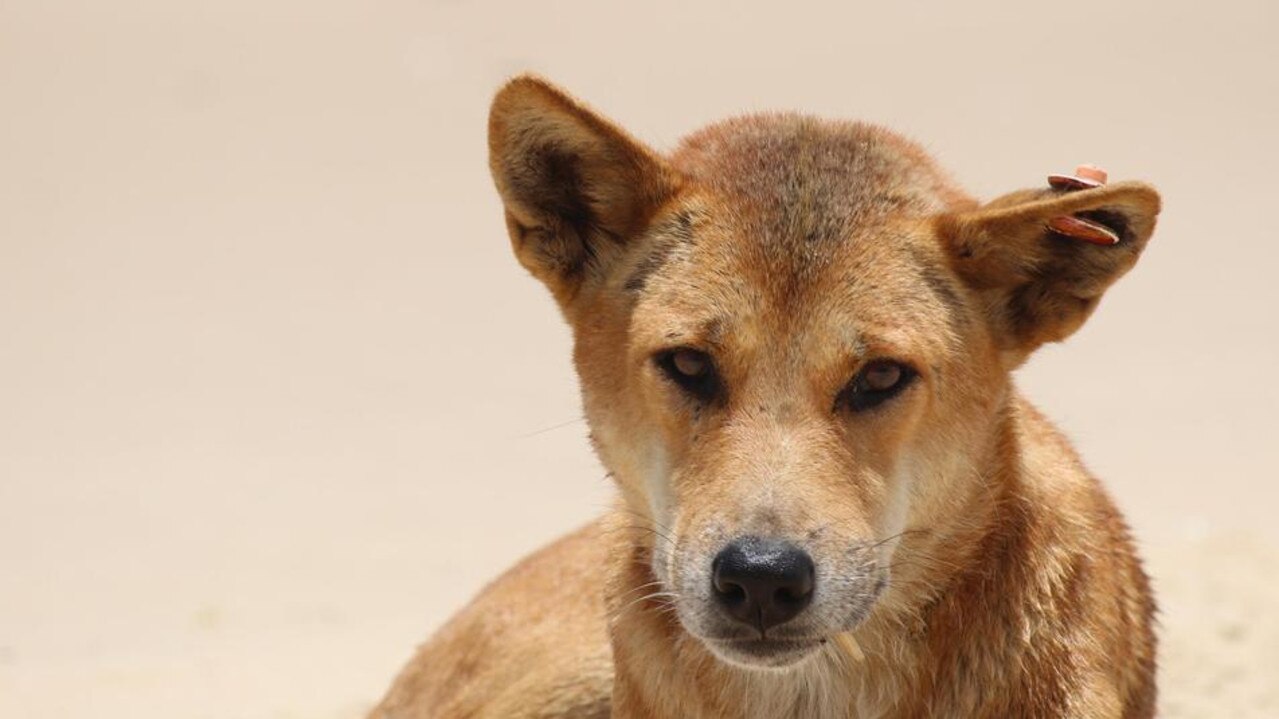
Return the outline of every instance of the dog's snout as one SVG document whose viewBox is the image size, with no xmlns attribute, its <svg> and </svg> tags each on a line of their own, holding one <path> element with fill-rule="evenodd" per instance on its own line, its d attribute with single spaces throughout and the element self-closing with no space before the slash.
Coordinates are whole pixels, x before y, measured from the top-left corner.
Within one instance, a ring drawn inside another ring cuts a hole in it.
<svg viewBox="0 0 1279 719">
<path fill-rule="evenodd" d="M 718 603 L 734 619 L 764 631 L 792 619 L 809 605 L 814 591 L 815 569 L 811 557 L 802 549 L 786 541 L 755 537 L 742 537 L 728 544 L 714 559 L 712 569 L 713 592 Z"/>
</svg>

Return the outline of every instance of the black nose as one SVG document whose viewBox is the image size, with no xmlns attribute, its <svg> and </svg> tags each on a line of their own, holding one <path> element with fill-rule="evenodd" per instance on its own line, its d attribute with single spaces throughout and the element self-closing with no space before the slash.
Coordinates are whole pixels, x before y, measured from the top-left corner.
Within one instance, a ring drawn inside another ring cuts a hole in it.
<svg viewBox="0 0 1279 719">
<path fill-rule="evenodd" d="M 815 569 L 810 556 L 801 549 L 785 541 L 755 537 L 742 537 L 731 542 L 714 559 L 712 568 L 714 594 L 718 602 L 730 616 L 763 632 L 769 628 L 784 623 L 797 615 L 810 603 L 814 589 Z"/>
</svg>

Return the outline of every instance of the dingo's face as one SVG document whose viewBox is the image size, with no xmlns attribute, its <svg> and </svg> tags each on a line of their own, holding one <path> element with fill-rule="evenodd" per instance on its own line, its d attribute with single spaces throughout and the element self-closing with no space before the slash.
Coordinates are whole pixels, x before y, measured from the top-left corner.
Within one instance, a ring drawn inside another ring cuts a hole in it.
<svg viewBox="0 0 1279 719">
<path fill-rule="evenodd" d="M 974 383 L 961 358 L 969 313 L 939 249 L 930 223 L 839 216 L 860 206 L 841 186 L 804 188 L 797 177 L 794 197 L 756 207 L 726 186 L 673 204 L 648 232 L 651 248 L 622 281 L 634 304 L 622 343 L 597 335 L 578 339 L 582 374 L 626 372 L 626 383 L 586 381 L 591 420 L 602 455 L 615 460 L 619 476 L 655 524 L 654 574 L 674 599 L 684 626 L 722 657 L 742 663 L 787 664 L 861 621 L 887 584 L 895 541 L 907 525 L 911 495 L 934 471 L 932 448 L 947 395 Z M 763 157 L 765 167 L 782 175 L 792 169 Z M 882 203 L 929 202 L 926 198 L 896 198 Z"/>
<path fill-rule="evenodd" d="M 902 538 L 964 521 L 957 513 L 983 482 L 971 469 L 993 448 L 988 427 L 1010 371 L 1037 344 L 1065 337 L 1082 323 L 1107 285 L 1130 267 L 1153 226 L 1158 199 L 1146 187 L 1130 183 L 1068 196 L 1050 191 L 1015 193 L 981 209 L 962 196 L 917 147 L 878 128 L 788 116 L 761 117 L 720 124 L 691 137 L 669 158 L 658 157 L 540 80 L 522 79 L 509 84 L 495 102 L 490 128 L 493 167 L 518 257 L 553 290 L 574 330 L 585 405 L 597 450 L 650 535 L 652 573 L 685 629 L 726 662 L 755 667 L 794 665 L 833 636 L 855 628 L 887 594 Z M 1049 235 L 1047 219 L 1082 212 L 1113 229 L 1127 244 L 1104 248 Z"/>
</svg>

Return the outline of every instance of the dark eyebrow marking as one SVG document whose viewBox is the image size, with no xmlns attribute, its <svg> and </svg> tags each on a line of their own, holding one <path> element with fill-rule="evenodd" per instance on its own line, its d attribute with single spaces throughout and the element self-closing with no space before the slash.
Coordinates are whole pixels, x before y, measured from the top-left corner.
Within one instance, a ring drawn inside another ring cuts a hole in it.
<svg viewBox="0 0 1279 719">
<path fill-rule="evenodd" d="M 946 276 L 944 272 L 933 264 L 916 249 L 910 249 L 910 255 L 921 277 L 938 300 L 948 309 L 953 320 L 960 321 L 967 321 L 969 307 L 955 284 L 954 280 Z"/>
<path fill-rule="evenodd" d="M 644 258 L 639 261 L 635 269 L 625 282 L 623 286 L 626 291 L 637 293 L 643 291 L 651 277 L 665 265 L 677 248 L 693 241 L 693 222 L 691 213 L 686 210 L 678 213 L 655 228 L 653 234 L 659 238 L 652 250 Z"/>
<path fill-rule="evenodd" d="M 669 330 L 664 333 L 664 338 L 671 342 L 682 342 L 696 347 L 704 345 L 714 348 L 720 347 L 729 332 L 729 320 L 722 316 L 712 316 L 697 323 L 697 324 Z"/>
<path fill-rule="evenodd" d="M 726 334 L 726 320 L 722 317 L 715 317 L 702 324 L 701 333 L 706 343 L 713 347 L 718 347 L 722 345 Z"/>
<path fill-rule="evenodd" d="M 668 239 L 658 243 L 649 254 L 639 261 L 635 269 L 625 282 L 623 286 L 627 292 L 638 293 L 644 290 L 651 276 L 665 265 L 679 243 Z"/>
</svg>

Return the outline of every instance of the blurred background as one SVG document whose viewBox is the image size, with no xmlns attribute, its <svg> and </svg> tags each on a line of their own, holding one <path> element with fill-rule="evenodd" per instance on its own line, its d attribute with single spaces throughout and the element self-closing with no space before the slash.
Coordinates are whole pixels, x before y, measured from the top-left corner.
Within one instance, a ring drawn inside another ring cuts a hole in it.
<svg viewBox="0 0 1279 719">
<path fill-rule="evenodd" d="M 1165 717 L 1279 716 L 1279 549 L 1279 387 L 1279 290 L 1273 208 L 1279 189 L 1279 5 L 1272 2 L 866 3 L 505 3 L 411 0 L 116 0 L 6 0 L 0 3 L 0 717 L 357 717 L 376 700 L 417 643 L 513 560 L 601 511 L 612 490 L 588 448 L 569 360 L 569 337 L 546 293 L 514 263 L 486 166 L 485 121 L 490 94 L 510 74 L 533 69 L 564 85 L 659 149 L 702 124 L 747 110 L 792 109 L 880 122 L 921 140 L 971 191 L 988 198 L 1090 161 L 1161 188 L 1166 208 L 1147 256 L 1074 340 L 1042 352 L 1019 374 L 1021 387 L 1064 427 L 1131 519 L 1163 602 Z"/>
</svg>

